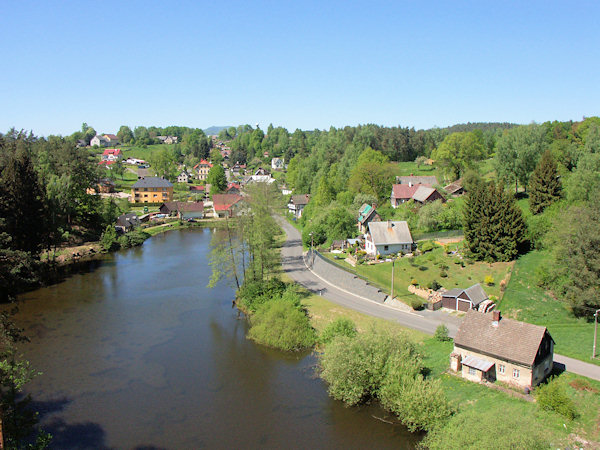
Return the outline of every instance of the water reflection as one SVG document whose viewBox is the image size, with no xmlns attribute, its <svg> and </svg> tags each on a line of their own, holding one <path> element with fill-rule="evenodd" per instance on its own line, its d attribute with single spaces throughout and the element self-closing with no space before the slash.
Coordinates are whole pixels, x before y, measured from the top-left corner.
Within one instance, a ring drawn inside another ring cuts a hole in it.
<svg viewBox="0 0 600 450">
<path fill-rule="evenodd" d="M 152 238 L 141 247 L 117 253 L 90 272 L 72 276 L 63 283 L 25 294 L 25 301 L 18 319 L 33 340 L 21 349 L 34 366 L 45 373 L 29 386 L 45 426 L 54 436 L 53 448 L 281 448 L 392 448 L 412 447 L 418 438 L 407 433 L 404 429 L 373 418 L 385 414 L 378 408 L 349 409 L 327 397 L 325 385 L 314 376 L 315 358 L 309 354 L 287 355 L 257 346 L 245 338 L 246 323 L 231 306 L 234 291 L 224 283 L 211 290 L 206 287 L 210 274 L 206 258 L 212 233 L 205 231 L 176 231 Z"/>
</svg>

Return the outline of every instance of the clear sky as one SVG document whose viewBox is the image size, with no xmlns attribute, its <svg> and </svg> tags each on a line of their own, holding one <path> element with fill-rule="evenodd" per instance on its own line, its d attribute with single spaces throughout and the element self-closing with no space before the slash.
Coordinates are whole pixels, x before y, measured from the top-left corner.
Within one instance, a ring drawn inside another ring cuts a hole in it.
<svg viewBox="0 0 600 450">
<path fill-rule="evenodd" d="M 212 125 L 260 124 L 263 129 L 270 123 L 293 130 L 336 127 L 370 123 L 428 128 L 472 121 L 543 122 L 547 120 L 577 120 L 600 113 L 600 1 L 453 1 L 443 2 L 405 1 L 207 1 L 3 1 L 0 22 L 1 67 L 0 72 L 0 132 L 13 127 L 31 130 L 40 135 L 73 133 L 86 121 L 99 132 L 116 133 L 120 125 L 181 125 L 206 128 Z"/>
</svg>

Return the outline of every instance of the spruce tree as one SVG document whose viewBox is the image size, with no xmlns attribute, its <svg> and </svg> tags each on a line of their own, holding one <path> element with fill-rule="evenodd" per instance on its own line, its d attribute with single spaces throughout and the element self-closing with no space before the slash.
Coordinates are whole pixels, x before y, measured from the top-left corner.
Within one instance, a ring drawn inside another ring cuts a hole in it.
<svg viewBox="0 0 600 450">
<path fill-rule="evenodd" d="M 533 214 L 537 214 L 542 213 L 544 209 L 560 198 L 561 186 L 560 180 L 558 176 L 556 163 L 549 149 L 541 157 L 529 181 L 529 200 L 530 208 Z"/>
<path fill-rule="evenodd" d="M 493 182 L 487 184 L 481 180 L 477 180 L 470 187 L 466 200 L 464 212 L 464 233 L 466 246 L 470 253 L 477 259 L 491 262 L 498 261 L 508 261 L 514 259 L 523 249 L 526 243 L 526 237 L 527 229 L 521 211 L 515 201 L 513 196 L 506 192 L 502 184 L 497 185 Z"/>
</svg>

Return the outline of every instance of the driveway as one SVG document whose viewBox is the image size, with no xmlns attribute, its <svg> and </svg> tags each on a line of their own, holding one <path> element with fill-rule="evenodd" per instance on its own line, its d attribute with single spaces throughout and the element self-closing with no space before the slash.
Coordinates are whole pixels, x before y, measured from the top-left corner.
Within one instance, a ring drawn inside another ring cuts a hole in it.
<svg viewBox="0 0 600 450">
<path fill-rule="evenodd" d="M 410 311 L 402 309 L 383 303 L 385 295 L 362 280 L 343 270 L 321 260 L 317 257 L 305 261 L 300 232 L 279 215 L 277 221 L 286 233 L 286 241 L 281 250 L 283 270 L 296 282 L 312 292 L 321 295 L 332 302 L 371 316 L 385 319 L 398 323 L 403 326 L 421 331 L 432 335 L 440 324 L 445 324 L 448 328 L 450 337 L 454 337 L 462 319 L 442 311 Z M 600 366 L 595 365 L 561 355 L 554 354 L 555 364 L 570 372 L 585 376 L 593 379 L 600 380 Z"/>
</svg>

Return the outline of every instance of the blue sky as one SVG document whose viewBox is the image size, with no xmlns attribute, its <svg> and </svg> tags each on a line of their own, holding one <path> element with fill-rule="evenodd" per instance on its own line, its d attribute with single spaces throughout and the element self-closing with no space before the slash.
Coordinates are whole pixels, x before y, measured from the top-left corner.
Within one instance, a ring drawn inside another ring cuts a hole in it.
<svg viewBox="0 0 600 450">
<path fill-rule="evenodd" d="M 292 130 L 336 127 L 369 123 L 427 128 L 474 121 L 542 122 L 548 120 L 577 120 L 600 113 L 600 2 L 505 1 L 439 2 L 403 1 L 378 2 L 276 1 L 233 2 L 79 1 L 5 1 L 0 23 L 0 47 L 2 51 L 0 133 L 12 127 L 28 129 L 39 135 L 70 134 L 86 122 L 100 132 L 116 132 L 120 125 L 183 125 L 204 128 L 214 125 L 260 124 L 264 129 L 270 122 Z"/>
</svg>

